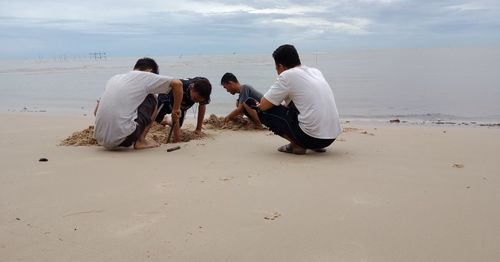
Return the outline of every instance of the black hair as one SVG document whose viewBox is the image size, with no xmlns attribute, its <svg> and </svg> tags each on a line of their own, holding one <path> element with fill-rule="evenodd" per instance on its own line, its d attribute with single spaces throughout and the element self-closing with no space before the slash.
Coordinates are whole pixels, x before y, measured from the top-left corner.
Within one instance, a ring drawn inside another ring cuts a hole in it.
<svg viewBox="0 0 500 262">
<path fill-rule="evenodd" d="M 238 83 L 238 81 L 235 75 L 229 72 L 228 72 L 226 73 L 225 73 L 221 79 L 221 85 L 229 83 L 231 81 L 237 83 Z"/>
<path fill-rule="evenodd" d="M 275 61 L 276 65 L 280 64 L 290 69 L 301 65 L 300 59 L 297 51 L 293 45 L 286 44 L 279 47 L 273 52 L 273 57 Z"/>
<path fill-rule="evenodd" d="M 157 63 L 152 58 L 144 57 L 145 58 L 140 58 L 136 63 L 134 67 L 134 70 L 145 71 L 149 69 L 152 70 L 152 73 L 159 74 L 159 71 Z"/>
<path fill-rule="evenodd" d="M 197 92 L 198 94 L 206 100 L 209 100 L 212 88 L 211 83 L 206 79 L 200 79 L 195 82 L 193 86 L 193 91 Z"/>
</svg>

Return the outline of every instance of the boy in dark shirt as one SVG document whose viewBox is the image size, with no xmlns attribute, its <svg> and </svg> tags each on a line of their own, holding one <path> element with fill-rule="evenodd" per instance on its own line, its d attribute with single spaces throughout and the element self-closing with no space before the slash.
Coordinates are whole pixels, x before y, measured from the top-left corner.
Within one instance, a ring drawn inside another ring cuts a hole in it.
<svg viewBox="0 0 500 262">
<path fill-rule="evenodd" d="M 258 91 L 251 86 L 247 85 L 240 85 L 235 75 L 229 72 L 224 74 L 221 80 L 221 84 L 227 91 L 233 95 L 238 94 L 238 97 L 235 109 L 225 117 L 225 121 L 227 122 L 232 120 L 238 116 L 243 114 L 250 118 L 254 122 L 255 128 L 259 129 L 263 127 L 257 115 L 256 111 L 248 106 L 245 102 L 247 99 L 252 98 L 258 101 L 260 101 L 263 95 Z"/>
<path fill-rule="evenodd" d="M 208 79 L 201 77 L 194 77 L 196 78 L 184 79 L 179 80 L 182 82 L 184 91 L 181 106 L 181 116 L 179 120 L 179 125 L 174 125 L 174 142 L 180 142 L 180 127 L 182 126 L 187 110 L 192 107 L 195 103 L 199 103 L 198 108 L 197 125 L 194 132 L 198 135 L 200 135 L 202 131 L 202 126 L 206 110 L 206 105 L 210 103 L 211 85 Z M 158 94 L 158 108 L 161 107 L 155 120 L 157 123 L 164 124 L 168 124 L 168 122 L 165 118 L 166 114 L 172 114 L 173 98 L 171 94 Z"/>
</svg>

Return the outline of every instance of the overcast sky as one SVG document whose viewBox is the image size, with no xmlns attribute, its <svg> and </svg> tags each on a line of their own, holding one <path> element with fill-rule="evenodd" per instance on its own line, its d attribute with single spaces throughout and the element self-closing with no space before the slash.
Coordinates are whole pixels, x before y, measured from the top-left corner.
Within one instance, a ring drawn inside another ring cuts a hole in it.
<svg viewBox="0 0 500 262">
<path fill-rule="evenodd" d="M 431 47 L 453 47 L 500 46 L 500 0 L 433 1 L 421 0 L 353 0 L 307 1 L 300 0 L 280 1 L 267 0 L 261 1 L 228 1 L 126 0 L 0 0 L 0 58 L 69 55 L 78 55 L 101 50 L 115 56 L 198 54 L 229 53 L 269 53 L 282 43 L 296 44 L 300 50 L 321 51 L 352 49 Z"/>
</svg>

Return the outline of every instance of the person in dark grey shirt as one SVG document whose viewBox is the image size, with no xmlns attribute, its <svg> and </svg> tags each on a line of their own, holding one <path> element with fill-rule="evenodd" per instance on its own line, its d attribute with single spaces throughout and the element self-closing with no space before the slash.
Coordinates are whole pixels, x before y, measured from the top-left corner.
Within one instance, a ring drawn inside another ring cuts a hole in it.
<svg viewBox="0 0 500 262">
<path fill-rule="evenodd" d="M 245 103 L 247 99 L 251 98 L 260 101 L 263 96 L 261 93 L 249 85 L 241 85 L 234 74 L 227 72 L 229 73 L 224 74 L 221 80 L 221 84 L 227 92 L 231 93 L 232 95 L 239 94 L 236 105 L 236 109 L 235 109 L 224 118 L 226 122 L 230 121 L 239 116 L 244 114 L 248 117 L 254 122 L 255 128 L 259 129 L 263 127 L 259 119 L 255 110 L 251 108 Z"/>
</svg>

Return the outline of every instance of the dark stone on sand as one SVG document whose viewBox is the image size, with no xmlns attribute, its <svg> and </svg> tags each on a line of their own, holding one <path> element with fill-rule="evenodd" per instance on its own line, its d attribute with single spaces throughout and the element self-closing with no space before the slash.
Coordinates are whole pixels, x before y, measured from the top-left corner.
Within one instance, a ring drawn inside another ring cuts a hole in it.
<svg viewBox="0 0 500 262">
<path fill-rule="evenodd" d="M 480 124 L 481 127 L 500 127 L 500 123 L 496 123 L 498 124 Z"/>
<path fill-rule="evenodd" d="M 17 222 L 18 221 L 22 220 L 20 218 L 16 218 Z"/>
<path fill-rule="evenodd" d="M 392 120 L 388 121 L 391 123 L 398 123 L 402 122 L 398 119 L 394 119 Z"/>
<path fill-rule="evenodd" d="M 456 122 L 446 121 L 439 120 L 435 122 L 434 123 L 434 124 L 445 125 L 454 125 L 458 124 Z"/>
<path fill-rule="evenodd" d="M 48 162 L 48 159 L 46 158 L 41 158 L 40 157 L 39 162 Z"/>
</svg>

